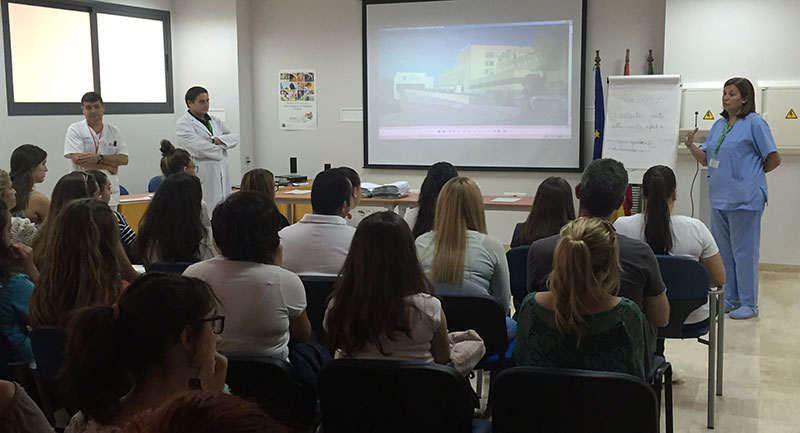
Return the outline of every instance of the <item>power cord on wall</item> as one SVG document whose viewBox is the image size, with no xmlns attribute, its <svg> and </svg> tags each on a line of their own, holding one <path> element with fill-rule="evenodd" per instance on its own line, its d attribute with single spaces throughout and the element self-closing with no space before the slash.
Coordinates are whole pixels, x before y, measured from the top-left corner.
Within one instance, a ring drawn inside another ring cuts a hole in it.
<svg viewBox="0 0 800 433">
<path fill-rule="evenodd" d="M 692 182 L 690 188 L 690 192 L 691 212 L 691 217 L 694 218 L 694 207 L 693 190 L 699 171 L 700 164 L 696 160 L 696 171 L 693 177 Z"/>
</svg>

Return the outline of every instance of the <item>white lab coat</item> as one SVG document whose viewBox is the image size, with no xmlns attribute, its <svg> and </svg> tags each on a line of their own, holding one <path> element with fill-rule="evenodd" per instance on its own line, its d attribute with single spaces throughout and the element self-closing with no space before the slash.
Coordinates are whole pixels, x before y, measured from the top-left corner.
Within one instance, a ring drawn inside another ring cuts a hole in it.
<svg viewBox="0 0 800 433">
<path fill-rule="evenodd" d="M 203 194 L 203 199 L 209 206 L 209 216 L 216 205 L 231 193 L 231 187 L 227 157 L 227 149 L 233 148 L 239 144 L 239 135 L 231 131 L 224 122 L 214 116 L 210 116 L 213 133 L 200 121 L 187 111 L 176 123 L 177 146 L 186 149 L 192 157 L 198 169 L 197 174 L 201 182 Z M 211 140 L 215 137 L 219 138 L 225 145 L 216 145 Z"/>
</svg>

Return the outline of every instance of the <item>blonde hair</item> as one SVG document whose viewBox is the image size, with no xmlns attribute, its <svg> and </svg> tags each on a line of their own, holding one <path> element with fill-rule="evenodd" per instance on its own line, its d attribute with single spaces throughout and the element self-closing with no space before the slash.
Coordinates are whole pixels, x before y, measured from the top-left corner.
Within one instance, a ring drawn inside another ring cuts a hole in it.
<svg viewBox="0 0 800 433">
<path fill-rule="evenodd" d="M 464 264 L 466 256 L 467 244 L 467 229 L 487 233 L 482 196 L 480 190 L 472 179 L 465 177 L 454 177 L 445 184 L 440 193 L 437 201 L 434 225 L 434 252 L 431 269 L 431 279 L 436 282 L 449 283 L 459 283 L 463 281 Z"/>
<path fill-rule="evenodd" d="M 586 305 L 600 303 L 607 294 L 616 294 L 619 287 L 621 273 L 616 232 L 608 221 L 598 218 L 578 218 L 561 229 L 561 237 L 555 249 L 553 270 L 547 282 L 547 286 L 554 299 L 555 325 L 560 334 L 576 335 L 579 343 L 584 330 L 585 322 L 580 313 L 586 311 Z"/>
<path fill-rule="evenodd" d="M 12 182 L 9 173 L 2 169 L 0 169 L 0 192 L 4 191 L 5 189 L 10 187 L 12 186 Z"/>
</svg>

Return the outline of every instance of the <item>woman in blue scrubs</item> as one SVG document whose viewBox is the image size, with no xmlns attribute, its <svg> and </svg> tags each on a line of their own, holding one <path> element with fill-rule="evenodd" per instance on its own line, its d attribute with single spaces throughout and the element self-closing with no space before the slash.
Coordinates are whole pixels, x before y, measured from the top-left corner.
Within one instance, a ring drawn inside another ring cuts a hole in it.
<svg viewBox="0 0 800 433">
<path fill-rule="evenodd" d="M 768 197 L 765 173 L 772 171 L 780 165 L 781 159 L 768 126 L 764 119 L 755 112 L 753 84 L 745 78 L 736 77 L 728 80 L 724 85 L 722 101 L 723 107 L 722 117 L 714 123 L 703 145 L 699 147 L 693 146 L 693 139 L 697 129 L 688 134 L 685 144 L 697 161 L 708 168 L 709 195 L 711 206 L 711 230 L 720 250 L 726 273 L 725 298 L 725 310 L 734 319 L 749 319 L 758 315 L 758 270 L 761 217 Z"/>
</svg>

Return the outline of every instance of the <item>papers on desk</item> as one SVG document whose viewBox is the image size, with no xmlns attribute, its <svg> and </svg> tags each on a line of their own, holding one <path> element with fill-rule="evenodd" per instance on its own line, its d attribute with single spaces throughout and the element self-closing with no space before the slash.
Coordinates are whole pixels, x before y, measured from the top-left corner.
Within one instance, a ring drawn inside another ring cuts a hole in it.
<svg viewBox="0 0 800 433">
<path fill-rule="evenodd" d="M 407 196 L 410 191 L 410 187 L 407 181 L 398 181 L 388 184 L 382 185 L 366 182 L 362 182 L 361 188 L 362 196 L 366 197 L 385 198 L 398 198 Z"/>
<path fill-rule="evenodd" d="M 297 190 L 291 190 L 282 192 L 283 194 L 292 195 L 300 195 L 309 194 L 312 192 L 309 190 L 295 189 Z"/>
<path fill-rule="evenodd" d="M 502 203 L 514 203 L 519 201 L 521 199 L 518 197 L 499 197 L 492 199 L 491 202 Z"/>
<path fill-rule="evenodd" d="M 149 195 L 142 197 L 143 196 L 134 197 L 130 197 L 122 196 L 120 199 L 120 203 L 128 203 L 146 201 L 150 201 L 152 198 L 153 194 L 149 194 Z"/>
</svg>

